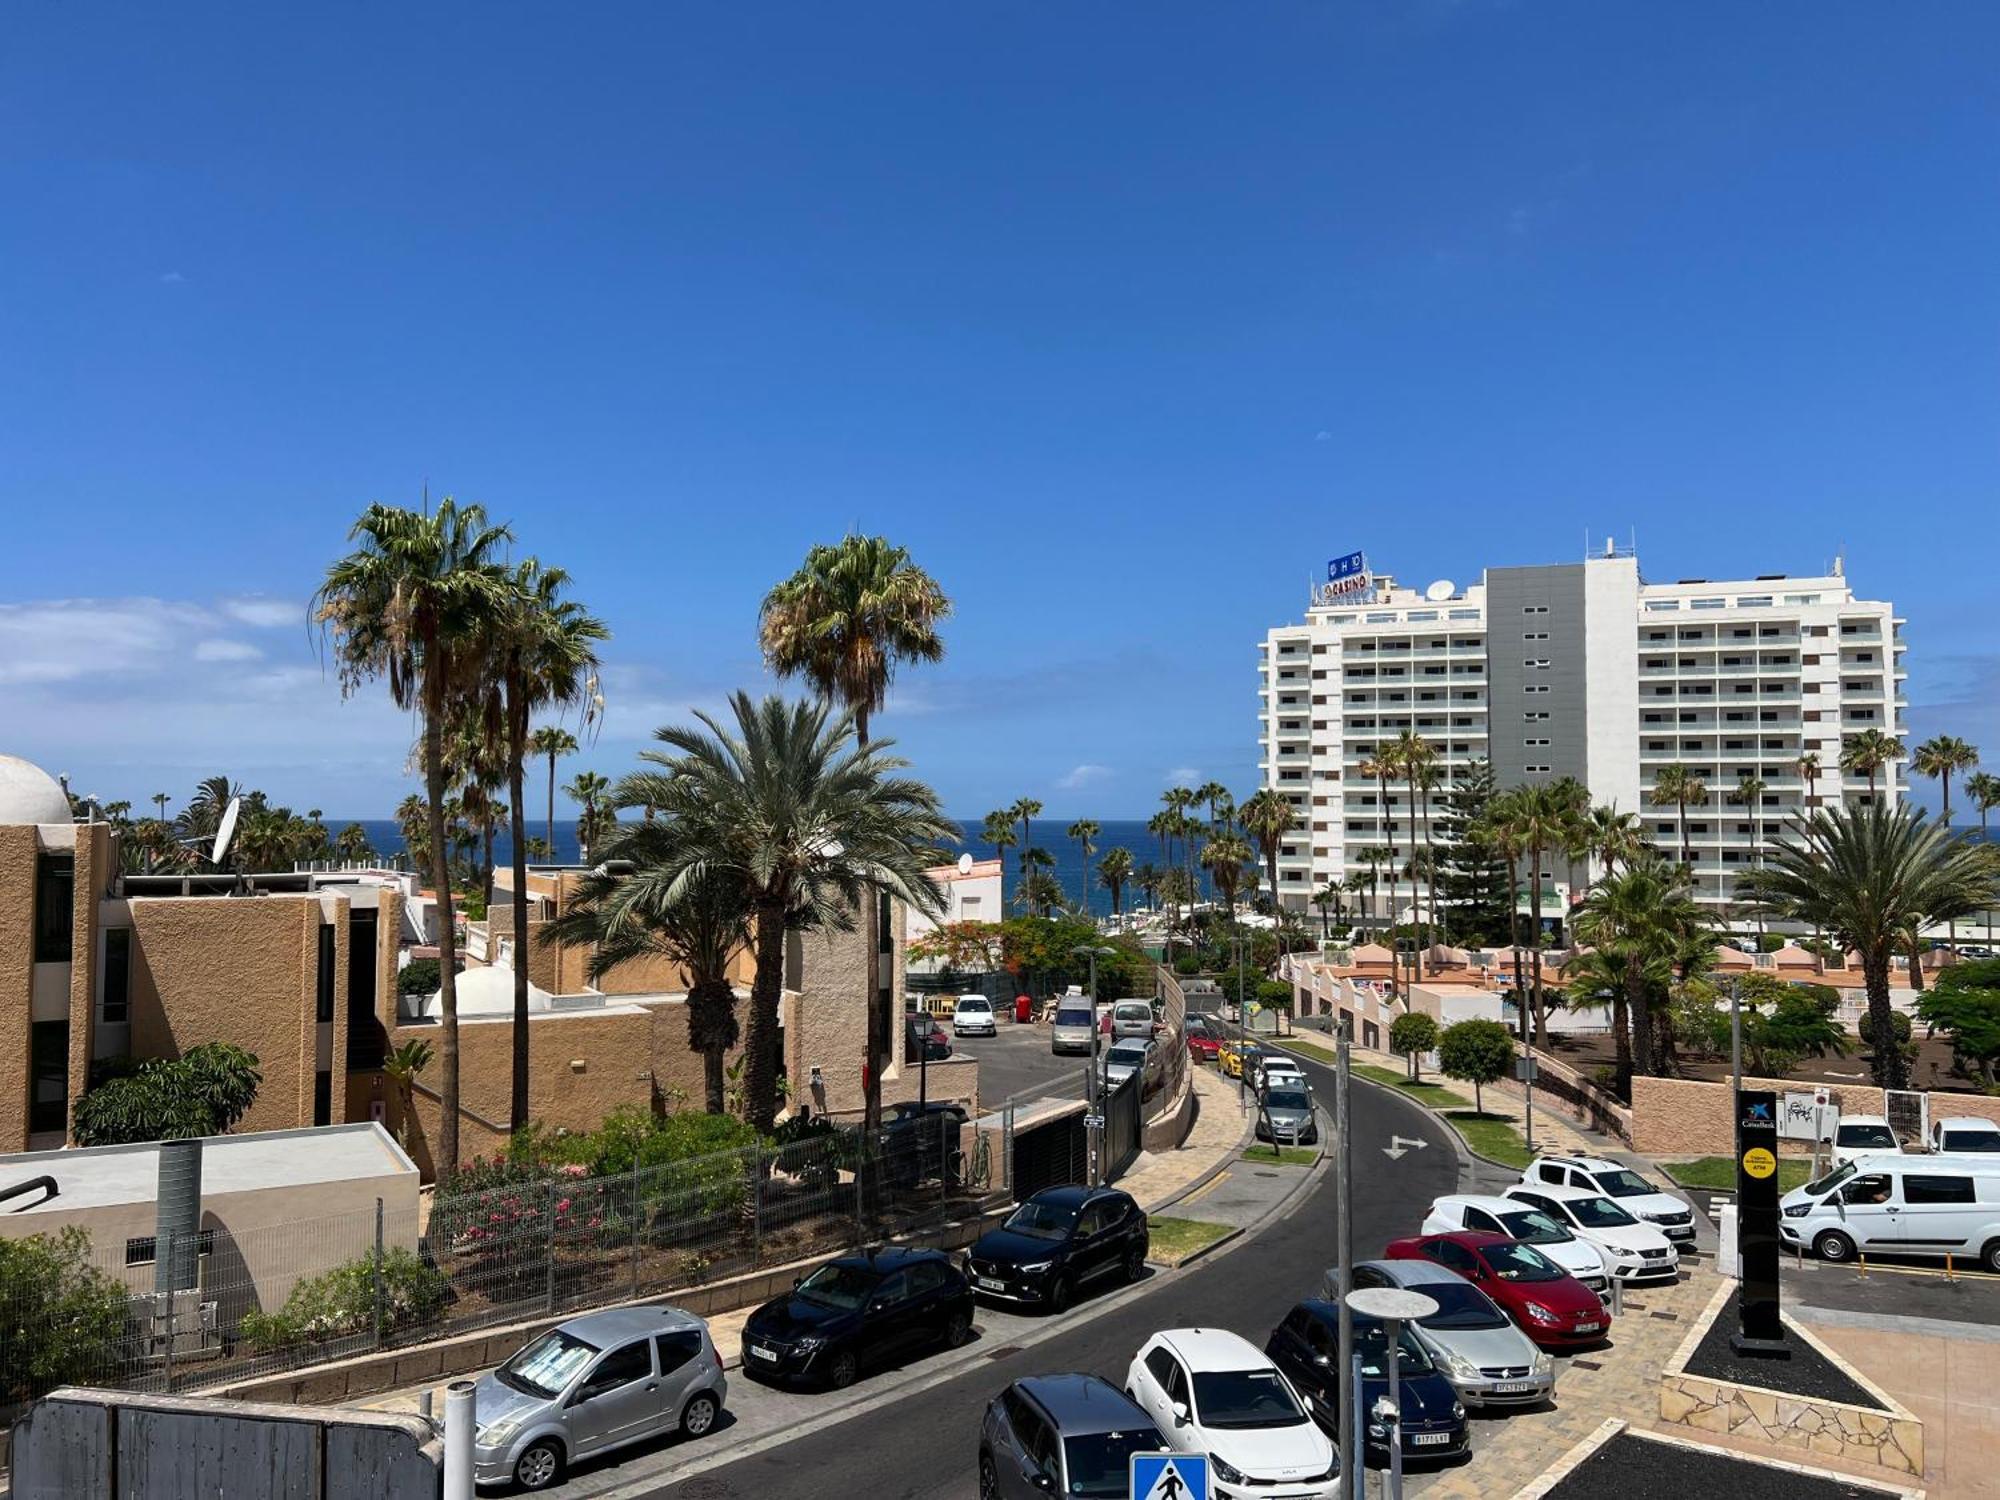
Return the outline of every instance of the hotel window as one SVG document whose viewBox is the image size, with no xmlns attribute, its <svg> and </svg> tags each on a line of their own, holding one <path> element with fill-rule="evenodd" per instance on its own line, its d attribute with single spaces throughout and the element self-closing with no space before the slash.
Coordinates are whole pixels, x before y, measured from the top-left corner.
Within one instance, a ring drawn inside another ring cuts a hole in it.
<svg viewBox="0 0 2000 1500">
<path fill-rule="evenodd" d="M 1537 748 L 1548 747 L 1551 742 L 1548 738 L 1526 738 L 1523 742 L 1525 747 Z"/>
<path fill-rule="evenodd" d="M 322 923 L 318 929 L 316 988 L 316 1023 L 329 1025 L 334 1019 L 336 958 L 336 929 L 329 923 Z"/>
<path fill-rule="evenodd" d="M 1551 767 L 1547 765 L 1543 765 L 1529 764 L 1524 767 L 1524 771 L 1529 774 L 1545 774 L 1551 772 Z"/>
<path fill-rule="evenodd" d="M 1727 600 L 1720 598 L 1706 598 L 1691 601 L 1690 608 L 1697 611 L 1718 610 L 1725 608 L 1727 604 Z"/>
<path fill-rule="evenodd" d="M 72 958 L 74 893 L 74 856 L 43 853 L 37 856 L 34 919 L 34 963 L 67 962 Z"/>
<path fill-rule="evenodd" d="M 1548 721 L 1551 717 L 1550 711 L 1526 711 L 1523 720 L 1531 722 Z"/>
<path fill-rule="evenodd" d="M 1524 692 L 1532 694 L 1545 694 L 1551 691 L 1550 685 L 1529 685 L 1524 688 Z"/>
<path fill-rule="evenodd" d="M 1523 607 L 1523 615 L 1545 615 L 1549 613 L 1549 605 L 1529 605 Z"/>
<path fill-rule="evenodd" d="M 1812 605 L 1820 602 L 1820 596 L 1816 594 L 1794 594 L 1785 596 L 1785 604 L 1790 605 Z"/>
<path fill-rule="evenodd" d="M 100 1022 L 107 1025 L 123 1025 L 129 1021 L 129 984 L 132 929 L 128 928 L 107 928 L 104 935 L 105 953 Z"/>
<path fill-rule="evenodd" d="M 36 1134 L 64 1132 L 67 1128 L 69 1024 L 67 1019 L 35 1022 L 30 1025 L 30 1085 L 29 1130 Z"/>
<path fill-rule="evenodd" d="M 1771 607 L 1773 603 L 1773 596 L 1767 595 L 1758 596 L 1739 596 L 1736 602 L 1738 608 L 1760 608 Z"/>
<path fill-rule="evenodd" d="M 1447 612 L 1447 618 L 1453 620 L 1474 620 L 1479 618 L 1479 611 L 1475 609 L 1455 609 Z"/>
<path fill-rule="evenodd" d="M 1529 641 L 1545 641 L 1549 639 L 1549 633 L 1545 631 L 1538 632 L 1524 632 L 1523 639 Z"/>
<path fill-rule="evenodd" d="M 1656 600 L 1647 602 L 1645 607 L 1648 612 L 1671 612 L 1678 611 L 1680 607 L 1679 602 L 1674 600 Z"/>
</svg>

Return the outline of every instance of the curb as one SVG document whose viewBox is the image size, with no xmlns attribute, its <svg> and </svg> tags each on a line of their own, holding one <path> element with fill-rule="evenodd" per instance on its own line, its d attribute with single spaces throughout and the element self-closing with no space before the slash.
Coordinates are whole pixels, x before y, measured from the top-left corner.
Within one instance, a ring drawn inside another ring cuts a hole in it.
<svg viewBox="0 0 2000 1500">
<path fill-rule="evenodd" d="M 1247 1232 L 1245 1226 L 1232 1226 L 1225 1234 L 1193 1251 L 1172 1265 L 1167 1265 L 1149 1260 L 1147 1264 L 1156 1265 L 1163 1271 L 1182 1270 L 1224 1246 L 1244 1236 Z"/>
<path fill-rule="evenodd" d="M 1207 1185 L 1225 1172 L 1239 1160 L 1244 1141 L 1250 1137 L 1254 1129 L 1254 1124 L 1247 1119 L 1235 1143 L 1217 1162 L 1194 1179 L 1158 1202 L 1140 1205 L 1148 1215 L 1164 1212 Z"/>
<path fill-rule="evenodd" d="M 1355 1081 L 1402 1098 L 1429 1113 L 1447 1130 L 1460 1155 L 1462 1165 L 1476 1160 L 1498 1171 L 1518 1177 L 1522 1169 L 1498 1161 L 1475 1151 L 1453 1122 L 1442 1112 L 1392 1085 L 1357 1074 L 1351 1074 Z"/>
</svg>

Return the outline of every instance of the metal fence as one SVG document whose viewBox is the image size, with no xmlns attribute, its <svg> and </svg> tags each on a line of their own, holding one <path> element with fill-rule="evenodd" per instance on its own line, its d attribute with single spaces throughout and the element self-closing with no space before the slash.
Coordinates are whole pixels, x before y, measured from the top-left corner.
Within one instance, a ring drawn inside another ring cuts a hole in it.
<svg viewBox="0 0 2000 1500">
<path fill-rule="evenodd" d="M 218 1225 L 167 1243 L 91 1246 L 71 1256 L 65 1274 L 33 1283 L 14 1273 L 0 1287 L 0 1398 L 18 1403 L 62 1382 L 166 1392 L 203 1388 L 560 1312 L 684 1289 L 765 1267 L 932 1228 L 975 1211 L 992 1193 L 1007 1191 L 1011 1110 L 975 1121 L 948 1107 L 889 1121 L 871 1145 L 859 1129 L 840 1129 L 782 1146 L 765 1145 L 592 1176 L 583 1168 L 472 1168 L 419 1224 L 417 1209 L 383 1209 L 234 1233 Z"/>
</svg>

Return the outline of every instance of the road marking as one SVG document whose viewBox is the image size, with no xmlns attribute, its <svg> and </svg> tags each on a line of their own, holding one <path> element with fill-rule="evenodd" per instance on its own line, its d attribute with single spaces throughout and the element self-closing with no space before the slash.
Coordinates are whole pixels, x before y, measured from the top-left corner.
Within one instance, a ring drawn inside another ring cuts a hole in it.
<svg viewBox="0 0 2000 1500">
<path fill-rule="evenodd" d="M 1412 1139 L 1392 1134 L 1391 1145 L 1382 1148 L 1383 1152 L 1393 1160 L 1398 1160 L 1411 1149 L 1427 1149 L 1429 1142 L 1421 1138 Z"/>
<path fill-rule="evenodd" d="M 1195 1202 L 1218 1188 L 1229 1175 L 1229 1171 L 1225 1170 L 1196 1190 L 1180 1200 L 1175 1207 Z"/>
</svg>

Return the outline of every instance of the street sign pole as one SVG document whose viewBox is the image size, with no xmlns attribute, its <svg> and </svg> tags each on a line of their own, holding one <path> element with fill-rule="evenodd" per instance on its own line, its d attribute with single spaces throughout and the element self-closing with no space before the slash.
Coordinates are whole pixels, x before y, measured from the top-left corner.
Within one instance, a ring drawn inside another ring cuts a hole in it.
<svg viewBox="0 0 2000 1500">
<path fill-rule="evenodd" d="M 1535 1151 L 1533 1128 L 1533 1089 L 1538 1072 L 1536 1059 L 1529 1053 L 1516 1058 L 1516 1078 L 1522 1082 L 1526 1101 L 1526 1110 L 1524 1126 L 1524 1146 L 1531 1154 Z"/>
<path fill-rule="evenodd" d="M 1336 1180 L 1338 1347 L 1339 1369 L 1352 1370 L 1356 1359 L 1352 1313 L 1347 1300 L 1352 1288 L 1353 1241 L 1351 1199 L 1353 1164 L 1351 1117 L 1350 1041 L 1343 1031 L 1336 1045 L 1336 1076 L 1335 1125 L 1338 1155 Z M 1343 1476 L 1356 1473 L 1359 1432 L 1354 1421 L 1352 1402 L 1341 1402 L 1338 1431 Z"/>
</svg>

